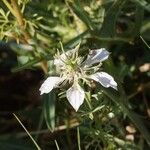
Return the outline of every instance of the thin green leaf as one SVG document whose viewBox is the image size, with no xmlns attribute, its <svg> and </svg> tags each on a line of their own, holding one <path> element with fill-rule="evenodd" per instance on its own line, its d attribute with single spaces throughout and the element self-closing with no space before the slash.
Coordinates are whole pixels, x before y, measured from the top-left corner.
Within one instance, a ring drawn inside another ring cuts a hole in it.
<svg viewBox="0 0 150 150">
<path fill-rule="evenodd" d="M 108 10 L 104 19 L 103 25 L 100 32 L 100 36 L 103 37 L 111 37 L 115 36 L 116 28 L 116 24 L 117 18 L 120 13 L 120 12 L 124 5 L 126 1 L 127 0 L 116 0 L 109 10 Z"/>
<path fill-rule="evenodd" d="M 55 103 L 56 97 L 55 92 L 53 89 L 50 93 L 46 94 L 43 96 L 44 100 L 44 116 L 46 121 L 47 127 L 51 130 L 49 131 L 53 132 L 55 128 Z"/>
<path fill-rule="evenodd" d="M 148 18 L 147 20 L 145 20 L 143 21 L 143 25 L 142 25 L 140 33 L 143 34 L 143 33 L 148 31 L 150 28 L 150 22 Z"/>
<path fill-rule="evenodd" d="M 64 44 L 64 48 L 73 47 L 77 45 L 83 38 L 89 34 L 89 30 L 87 30 L 77 36 L 66 43 Z"/>
<path fill-rule="evenodd" d="M 119 42 L 132 43 L 132 40 L 134 40 L 130 38 L 118 37 L 105 37 L 97 36 L 93 38 L 99 41 L 103 41 L 106 42 L 104 41 L 109 42 Z"/>
<path fill-rule="evenodd" d="M 144 13 L 144 9 L 142 8 L 138 5 L 136 6 L 135 19 L 135 23 L 133 31 L 133 35 L 135 36 L 139 36 L 140 34 L 140 30 L 142 25 Z"/>
<path fill-rule="evenodd" d="M 12 68 L 11 72 L 15 73 L 16 72 L 22 71 L 22 70 L 31 68 L 33 65 L 41 61 L 42 60 L 38 58 L 38 59 L 31 60 L 25 64 L 24 65 L 13 68 Z"/>
<path fill-rule="evenodd" d="M 105 107 L 105 105 L 101 105 L 103 106 L 99 106 L 94 109 L 91 111 L 85 113 L 81 115 L 82 117 L 88 115 L 92 114 L 98 111 L 99 111 Z"/>
<path fill-rule="evenodd" d="M 139 5 L 145 9 L 146 10 L 150 12 L 150 4 L 145 0 L 130 0 L 133 2 Z"/>
<path fill-rule="evenodd" d="M 71 9 L 79 18 L 79 19 L 83 21 L 90 30 L 92 30 L 96 27 L 95 26 L 91 20 L 88 15 L 84 10 L 81 5 L 79 0 L 75 0 L 74 3 L 67 3 Z"/>
<path fill-rule="evenodd" d="M 11 69 L 11 73 L 12 71 L 13 73 L 21 71 L 27 69 L 31 69 L 33 66 L 34 65 L 38 63 L 43 60 L 50 60 L 52 57 L 49 55 L 46 56 L 42 58 L 36 58 L 32 60 L 31 60 L 25 64 L 20 66 L 18 66 L 14 68 Z"/>
</svg>

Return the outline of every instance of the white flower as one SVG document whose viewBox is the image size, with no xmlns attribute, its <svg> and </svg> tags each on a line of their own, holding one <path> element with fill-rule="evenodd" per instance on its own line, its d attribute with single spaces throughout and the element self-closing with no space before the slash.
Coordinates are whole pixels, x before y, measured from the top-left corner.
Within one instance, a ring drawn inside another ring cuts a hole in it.
<svg viewBox="0 0 150 150">
<path fill-rule="evenodd" d="M 77 54 L 79 49 L 80 44 L 78 44 L 75 48 L 64 53 L 58 56 L 56 56 L 56 58 L 54 60 L 54 64 L 61 67 L 64 66 L 67 60 L 71 58 L 69 57 L 72 57 L 72 55 Z"/>
<path fill-rule="evenodd" d="M 68 83 L 73 85 L 66 91 L 66 96 L 69 102 L 76 111 L 79 109 L 79 108 L 83 103 L 85 95 L 83 90 L 78 83 L 79 80 L 82 79 L 87 82 L 89 81 L 86 79 L 90 79 L 94 80 L 99 83 L 106 88 L 111 87 L 117 90 L 117 84 L 112 76 L 111 76 L 105 72 L 97 72 L 91 75 L 93 71 L 92 69 L 99 70 L 100 65 L 97 65 L 93 66 L 93 65 L 98 63 L 100 64 L 105 60 L 108 58 L 110 53 L 104 48 L 93 50 L 91 50 L 87 57 L 87 59 L 83 62 L 84 58 L 78 57 L 78 52 L 79 46 L 78 44 L 75 48 L 60 55 L 57 55 L 55 59 L 54 58 L 54 63 L 56 67 L 60 68 L 60 77 L 49 77 L 45 80 L 40 89 L 41 93 L 41 94 L 48 93 L 54 88 L 58 87 L 63 81 L 68 81 L 64 83 L 70 82 Z"/>
<path fill-rule="evenodd" d="M 79 110 L 80 104 L 81 106 L 84 100 L 85 94 L 83 89 L 77 84 L 78 85 L 73 85 L 72 87 L 67 90 L 66 95 L 69 102 L 77 112 L 78 108 Z"/>
<path fill-rule="evenodd" d="M 107 59 L 108 58 L 110 53 L 104 48 L 100 48 L 102 49 L 91 50 L 88 56 L 86 62 L 85 60 L 85 65 L 90 66 L 96 63 L 99 63 Z"/>
<path fill-rule="evenodd" d="M 98 72 L 96 73 L 89 76 L 89 77 L 94 80 L 98 82 L 103 86 L 107 88 L 110 87 L 115 88 L 113 89 L 117 90 L 117 84 L 114 80 L 114 78 L 105 72 Z"/>
<path fill-rule="evenodd" d="M 58 77 L 48 77 L 44 82 L 40 88 L 39 91 L 40 89 L 41 95 L 45 93 L 49 93 L 52 89 L 58 86 L 63 80 L 62 78 Z"/>
</svg>

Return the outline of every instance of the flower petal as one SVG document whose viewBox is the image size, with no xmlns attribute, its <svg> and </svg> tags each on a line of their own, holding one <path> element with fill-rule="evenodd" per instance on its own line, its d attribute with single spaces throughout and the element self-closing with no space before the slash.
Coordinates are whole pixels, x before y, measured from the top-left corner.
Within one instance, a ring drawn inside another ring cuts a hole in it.
<svg viewBox="0 0 150 150">
<path fill-rule="evenodd" d="M 59 77 L 48 77 L 41 86 L 39 90 L 40 90 L 41 94 L 39 95 L 45 94 L 43 93 L 48 93 L 59 84 L 63 81 L 63 79 Z"/>
<path fill-rule="evenodd" d="M 108 58 L 110 53 L 104 48 L 100 48 L 102 49 L 91 50 L 85 62 L 85 65 L 93 65 L 94 63 L 98 63 L 103 61 L 107 59 Z"/>
<path fill-rule="evenodd" d="M 117 90 L 117 84 L 114 80 L 114 78 L 105 72 L 98 72 L 92 75 L 90 75 L 90 78 L 98 82 L 103 86 L 107 88 L 110 87 L 115 88 L 113 89 Z"/>
<path fill-rule="evenodd" d="M 84 95 L 84 90 L 78 85 L 73 85 L 72 87 L 67 90 L 66 95 L 69 102 L 76 111 L 79 109 L 80 105 L 82 105 L 83 101 L 84 101 L 85 93 Z"/>
</svg>

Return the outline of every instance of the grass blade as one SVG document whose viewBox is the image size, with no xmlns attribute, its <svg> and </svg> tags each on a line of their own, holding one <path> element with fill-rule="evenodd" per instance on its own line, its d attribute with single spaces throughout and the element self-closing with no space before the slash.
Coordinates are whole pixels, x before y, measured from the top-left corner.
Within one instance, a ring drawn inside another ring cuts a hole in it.
<svg viewBox="0 0 150 150">
<path fill-rule="evenodd" d="M 55 139 L 55 143 L 57 150 L 60 150 L 59 146 L 56 140 Z"/>
<path fill-rule="evenodd" d="M 150 47 L 146 41 L 144 40 L 142 36 L 140 36 L 140 37 L 143 42 L 148 48 L 149 50 L 150 48 Z"/>
<path fill-rule="evenodd" d="M 14 116 L 23 128 L 26 132 L 34 144 L 36 146 L 37 150 L 41 150 L 41 149 L 38 145 L 34 139 L 25 127 L 17 116 L 13 113 Z"/>
<path fill-rule="evenodd" d="M 78 146 L 78 150 L 82 150 L 81 149 L 80 136 L 80 134 L 79 127 L 77 127 L 77 138 Z"/>
</svg>

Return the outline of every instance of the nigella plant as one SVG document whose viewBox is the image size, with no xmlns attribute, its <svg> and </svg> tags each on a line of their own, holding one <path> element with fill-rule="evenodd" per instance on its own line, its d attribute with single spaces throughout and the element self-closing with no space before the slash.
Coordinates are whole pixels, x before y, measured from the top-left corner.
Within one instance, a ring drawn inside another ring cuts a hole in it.
<svg viewBox="0 0 150 150">
<path fill-rule="evenodd" d="M 47 93 L 51 92 L 51 90 L 67 83 L 71 86 L 66 92 L 66 96 L 69 102 L 76 111 L 77 111 L 84 101 L 85 96 L 84 89 L 80 86 L 83 81 L 88 85 L 90 86 L 90 80 L 93 80 L 99 83 L 106 88 L 111 87 L 116 90 L 117 90 L 117 83 L 115 82 L 113 77 L 107 73 L 102 71 L 99 71 L 103 61 L 104 61 L 108 58 L 110 53 L 104 48 L 94 50 L 90 50 L 89 54 L 88 54 L 86 60 L 84 57 L 80 57 L 78 53 L 80 45 L 78 45 L 73 49 L 68 51 L 61 54 L 58 53 L 55 57 L 54 61 L 54 65 L 58 68 L 60 72 L 60 76 L 51 76 L 47 78 L 41 86 L 40 89 L 41 95 L 45 93 Z"/>
</svg>

